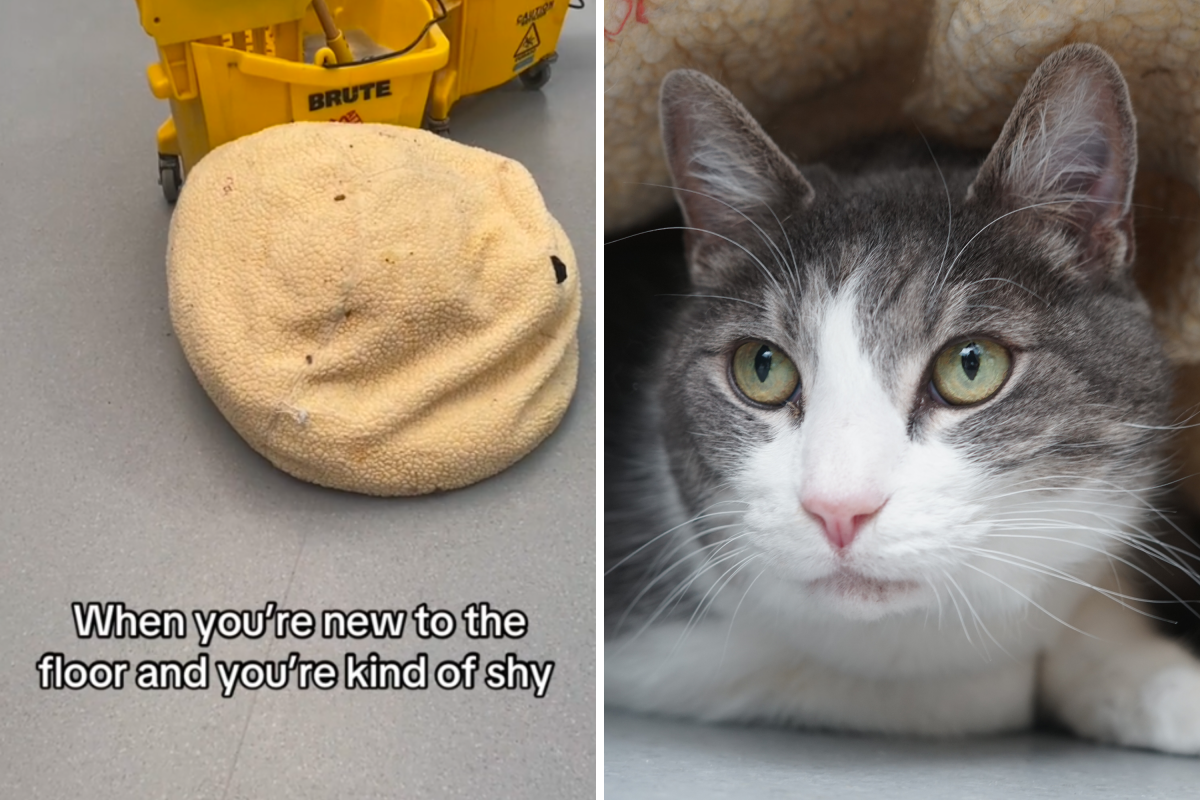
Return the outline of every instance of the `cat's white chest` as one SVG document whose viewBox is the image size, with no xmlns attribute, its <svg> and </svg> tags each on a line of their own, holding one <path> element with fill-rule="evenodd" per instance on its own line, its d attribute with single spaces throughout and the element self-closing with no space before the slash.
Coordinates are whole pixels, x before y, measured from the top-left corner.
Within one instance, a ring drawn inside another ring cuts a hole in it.
<svg viewBox="0 0 1200 800">
<path fill-rule="evenodd" d="M 1047 618 L 1044 625 L 1028 617 L 1005 624 L 997 619 L 973 621 L 929 618 L 919 615 L 870 623 L 809 619 L 800 616 L 789 620 L 740 619 L 731 626 L 728 616 L 713 616 L 689 627 L 686 622 L 656 625 L 634 636 L 609 641 L 605 651 L 606 702 L 616 706 L 716 721 L 761 721 L 809 727 L 936 735 L 1005 731 L 1028 726 L 1033 720 L 1038 654 L 1058 637 L 1059 627 Z M 1046 609 L 1069 615 L 1079 598 L 1078 590 L 1068 589 L 1045 600 Z"/>
</svg>

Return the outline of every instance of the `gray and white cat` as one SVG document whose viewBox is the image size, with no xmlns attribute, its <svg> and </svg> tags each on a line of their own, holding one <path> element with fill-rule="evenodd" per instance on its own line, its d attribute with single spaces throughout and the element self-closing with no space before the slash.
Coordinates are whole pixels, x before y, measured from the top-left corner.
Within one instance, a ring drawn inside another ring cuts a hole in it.
<svg viewBox="0 0 1200 800">
<path fill-rule="evenodd" d="M 607 536 L 605 691 L 610 706 L 709 720 L 759 721 L 874 732 L 946 735 L 1022 729 L 1044 712 L 1084 737 L 1178 753 L 1200 754 L 1200 660 L 1156 629 L 1139 589 L 1140 559 L 1165 562 L 1195 577 L 1186 557 L 1154 536 L 1171 378 L 1146 306 L 1129 275 L 1134 254 L 1131 196 L 1136 166 L 1135 124 L 1124 80 L 1112 59 L 1093 45 L 1072 45 L 1053 54 L 1034 73 L 987 159 L 896 145 L 828 165 L 796 168 L 729 92 L 699 72 L 673 71 L 661 87 L 662 138 L 686 222 L 685 247 L 693 294 L 670 325 L 649 378 L 626 476 L 610 488 Z"/>
</svg>

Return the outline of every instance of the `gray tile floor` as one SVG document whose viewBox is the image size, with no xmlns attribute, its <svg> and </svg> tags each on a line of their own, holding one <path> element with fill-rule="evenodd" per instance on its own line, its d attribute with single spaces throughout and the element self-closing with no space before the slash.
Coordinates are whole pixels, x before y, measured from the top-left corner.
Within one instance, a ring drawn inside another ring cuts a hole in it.
<svg viewBox="0 0 1200 800">
<path fill-rule="evenodd" d="M 453 138 L 516 157 L 530 168 L 575 245 L 586 289 L 579 392 L 560 429 L 536 452 L 507 472 L 470 489 L 422 499 L 379 500 L 324 490 L 291 480 L 252 452 L 227 425 L 195 381 L 170 331 L 163 264 L 169 211 L 156 186 L 154 131 L 167 112 L 145 87 L 144 66 L 156 56 L 131 0 L 5 4 L 0 94 L 0 469 L 0 798 L 161 798 L 207 800 L 222 798 L 585 797 L 594 794 L 595 590 L 595 8 L 570 12 L 552 82 L 539 95 L 511 86 L 460 103 L 453 116 Z M 212 645 L 212 658 L 339 658 L 349 650 L 402 658 L 425 649 L 436 659 L 478 649 L 487 660 L 510 651 L 558 663 L 546 699 L 499 692 L 244 691 L 225 701 L 217 692 L 39 691 L 34 664 L 41 653 L 58 650 L 71 658 L 192 659 L 200 648 L 187 641 L 81 641 L 74 637 L 69 602 L 117 599 L 137 608 L 260 608 L 271 599 L 291 609 L 412 607 L 421 602 L 456 610 L 475 600 L 525 610 L 531 633 L 520 642 L 468 642 L 461 634 L 443 643 L 243 640 Z"/>
<path fill-rule="evenodd" d="M 935 798 L 987 800 L 1082 798 L 1123 798 L 1145 800 L 1184 800 L 1200 796 L 1200 760 L 1098 746 L 1065 737 L 1039 734 L 952 741 L 932 741 L 832 735 L 781 730 L 694 725 L 611 712 L 605 715 L 605 796 L 617 800 L 737 798 L 835 798 L 839 800 L 928 800 Z"/>
</svg>

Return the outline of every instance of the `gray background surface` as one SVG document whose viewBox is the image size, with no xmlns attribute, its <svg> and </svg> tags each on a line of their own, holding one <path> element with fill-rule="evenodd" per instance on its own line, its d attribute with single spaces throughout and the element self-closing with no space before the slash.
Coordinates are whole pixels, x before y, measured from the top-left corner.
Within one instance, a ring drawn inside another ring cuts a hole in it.
<svg viewBox="0 0 1200 800">
<path fill-rule="evenodd" d="M 610 712 L 605 715 L 605 796 L 622 800 L 734 798 L 829 798 L 839 800 L 928 800 L 932 798 L 987 800 L 1082 798 L 1124 798 L 1144 800 L 1189 800 L 1200 796 L 1200 760 L 1104 747 L 1061 736 L 1045 734 L 939 741 L 832 735 L 780 730 L 693 725 Z"/>
<path fill-rule="evenodd" d="M 595 793 L 595 631 L 595 8 L 570 12 L 552 82 L 539 94 L 511 85 L 456 106 L 451 137 L 514 157 L 530 168 L 575 246 L 584 283 L 580 385 L 562 427 L 532 455 L 505 473 L 472 488 L 427 498 L 378 500 L 302 484 L 275 470 L 239 440 L 198 386 L 172 334 L 166 305 L 164 257 L 170 212 L 156 184 L 155 130 L 168 111 L 147 89 L 143 70 L 156 56 L 131 0 L 53 1 L 4 5 L 5 46 L 0 49 L 0 376 L 0 798 L 195 798 L 586 797 Z M 469 642 L 461 633 L 439 646 L 417 640 L 348 642 L 245 640 L 213 644 L 212 659 L 285 658 L 289 652 L 338 661 L 348 651 L 406 658 L 423 649 L 440 659 L 479 650 L 486 661 L 513 650 L 528 658 L 557 661 L 547 698 L 500 692 L 243 691 L 224 701 L 217 692 L 39 692 L 34 663 L 47 650 L 80 659 L 194 659 L 196 641 L 80 641 L 74 635 L 69 605 L 72 600 L 120 600 L 135 608 L 261 608 L 269 600 L 291 608 L 410 608 L 421 602 L 457 611 L 473 600 L 526 611 L 532 630 L 521 642 Z"/>
</svg>

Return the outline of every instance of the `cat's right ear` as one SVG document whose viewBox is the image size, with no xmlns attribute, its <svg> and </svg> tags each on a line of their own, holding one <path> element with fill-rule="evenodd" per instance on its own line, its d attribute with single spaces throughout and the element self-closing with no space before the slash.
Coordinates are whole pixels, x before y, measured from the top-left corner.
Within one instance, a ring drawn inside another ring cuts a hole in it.
<svg viewBox="0 0 1200 800">
<path fill-rule="evenodd" d="M 738 262 L 746 256 L 740 247 L 754 251 L 763 248 L 765 237 L 782 235 L 779 221 L 812 202 L 813 188 L 729 90 L 704 74 L 690 70 L 675 70 L 663 80 L 660 97 L 660 116 L 666 157 L 686 222 L 685 243 L 693 279 L 700 284 L 711 282 L 731 258 Z"/>
<path fill-rule="evenodd" d="M 1097 282 L 1129 270 L 1134 254 L 1132 195 L 1137 159 L 1136 124 L 1126 84 L 1115 61 L 1098 46 L 1074 43 L 1053 53 L 1035 70 L 968 193 L 968 202 L 990 202 L 1013 216 L 1013 224 L 1025 224 L 1031 236 L 1055 244 L 1056 259 L 1071 273 Z"/>
</svg>

